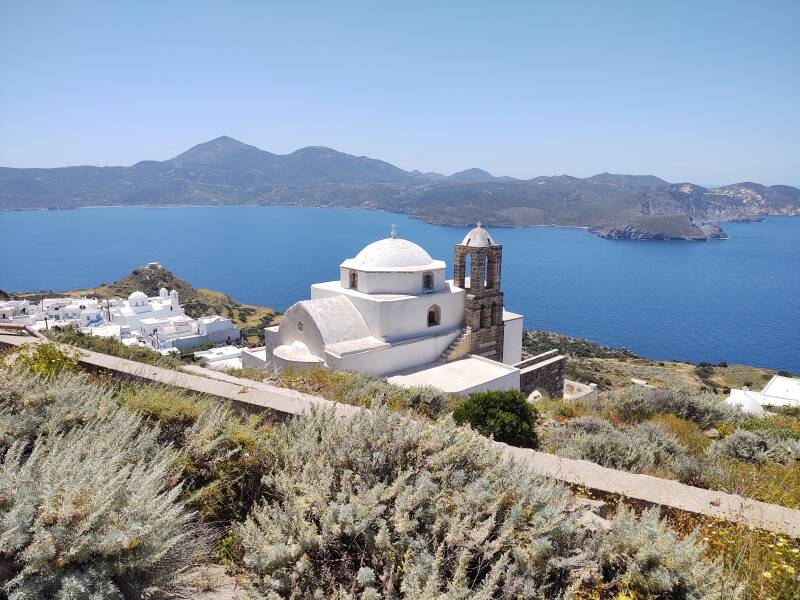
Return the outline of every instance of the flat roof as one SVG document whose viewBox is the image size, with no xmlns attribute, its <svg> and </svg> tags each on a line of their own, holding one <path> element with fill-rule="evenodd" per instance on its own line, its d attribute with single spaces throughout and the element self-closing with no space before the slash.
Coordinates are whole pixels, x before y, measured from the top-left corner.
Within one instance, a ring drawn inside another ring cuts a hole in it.
<svg viewBox="0 0 800 600">
<path fill-rule="evenodd" d="M 800 402 L 800 379 L 786 377 L 776 375 L 769 381 L 760 394 L 766 396 L 773 397 Z"/>
<path fill-rule="evenodd" d="M 408 387 L 415 386 L 432 386 L 446 392 L 457 393 L 497 379 L 518 370 L 514 367 L 475 355 L 471 355 L 455 361 L 444 363 L 431 363 L 401 371 L 387 378 L 390 383 Z"/>
</svg>

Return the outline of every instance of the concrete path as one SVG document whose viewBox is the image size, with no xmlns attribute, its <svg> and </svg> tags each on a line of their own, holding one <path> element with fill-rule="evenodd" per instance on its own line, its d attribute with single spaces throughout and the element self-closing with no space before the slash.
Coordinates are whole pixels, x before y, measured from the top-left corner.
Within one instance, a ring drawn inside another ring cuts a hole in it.
<svg viewBox="0 0 800 600">
<path fill-rule="evenodd" d="M 631 499 L 740 523 L 800 539 L 800 511 L 748 499 L 741 496 L 689 486 L 673 481 L 606 468 L 587 461 L 562 458 L 551 454 L 513 447 L 498 442 L 494 442 L 504 455 L 525 463 L 536 474 L 599 492 L 625 496 Z M 334 402 L 318 397 L 193 366 L 189 367 L 191 374 L 148 365 L 99 353 L 78 349 L 82 353 L 80 363 L 88 369 L 101 369 L 148 381 L 180 388 L 229 400 L 249 412 L 268 410 L 284 416 L 299 415 L 316 406 L 333 409 L 337 415 L 345 417 L 358 413 L 362 408 Z M 30 337 L 0 334 L 0 346 L 16 346 L 34 341 Z"/>
<path fill-rule="evenodd" d="M 348 416 L 356 413 L 359 409 L 353 406 L 333 402 L 320 397 L 245 379 L 228 376 L 211 370 L 198 367 L 196 371 L 208 376 L 203 376 L 155 366 L 82 349 L 75 348 L 80 354 L 79 363 L 87 369 L 109 371 L 153 383 L 176 387 L 229 400 L 241 405 L 250 412 L 268 410 L 284 416 L 302 414 L 314 406 L 331 409 L 339 416 Z M 17 346 L 33 342 L 33 338 L 25 336 L 0 334 L 0 346 Z M 229 380 L 220 380 L 220 376 Z"/>
</svg>

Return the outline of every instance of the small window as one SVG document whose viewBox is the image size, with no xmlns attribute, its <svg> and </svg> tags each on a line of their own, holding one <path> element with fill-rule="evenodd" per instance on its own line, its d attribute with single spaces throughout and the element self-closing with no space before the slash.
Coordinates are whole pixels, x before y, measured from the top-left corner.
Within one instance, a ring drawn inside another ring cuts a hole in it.
<svg viewBox="0 0 800 600">
<path fill-rule="evenodd" d="M 428 309 L 427 316 L 427 323 L 428 327 L 431 327 L 439 325 L 441 321 L 441 308 L 437 305 L 433 305 Z"/>
<path fill-rule="evenodd" d="M 423 275 L 423 290 L 434 290 L 434 278 L 432 272 L 425 272 Z"/>
<path fill-rule="evenodd" d="M 352 289 L 358 289 L 358 273 L 353 271 L 352 270 L 349 274 L 349 287 Z"/>
</svg>

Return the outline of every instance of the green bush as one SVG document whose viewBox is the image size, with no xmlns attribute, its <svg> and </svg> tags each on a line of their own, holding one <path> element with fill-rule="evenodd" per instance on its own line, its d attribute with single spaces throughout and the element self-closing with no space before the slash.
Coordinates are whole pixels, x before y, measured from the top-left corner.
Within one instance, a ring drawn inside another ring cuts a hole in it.
<svg viewBox="0 0 800 600">
<path fill-rule="evenodd" d="M 579 417 L 552 430 L 547 437 L 548 447 L 558 455 L 568 458 L 590 461 L 606 467 L 637 473 L 665 474 L 694 485 L 703 484 L 717 474 L 711 466 L 689 455 L 673 434 L 667 432 L 653 423 L 641 423 L 625 429 L 619 429 L 605 419 L 593 416 Z"/>
<path fill-rule="evenodd" d="M 330 413 L 316 412 L 282 427 L 275 439 L 278 469 L 267 479 L 270 489 L 265 501 L 239 530 L 244 550 L 244 565 L 254 573 L 256 591 L 273 598 L 484 598 L 556 597 L 580 581 L 588 556 L 576 553 L 583 534 L 563 513 L 569 496 L 563 488 L 530 475 L 525 469 L 502 462 L 483 437 L 447 422 L 433 428 L 378 408 L 347 421 L 336 420 Z"/>
<path fill-rule="evenodd" d="M 201 521 L 215 523 L 244 519 L 263 492 L 262 478 L 272 463 L 267 426 L 257 415 L 244 420 L 233 414 L 226 405 L 206 397 L 185 394 L 175 389 L 137 385 L 124 387 L 117 396 L 128 409 L 142 414 L 151 425 L 156 426 L 160 442 L 172 446 L 180 451 L 178 460 L 184 480 L 185 492 L 189 499 L 189 505 L 196 510 Z"/>
<path fill-rule="evenodd" d="M 35 375 L 46 377 L 65 372 L 74 372 L 78 370 L 78 354 L 68 347 L 62 347 L 53 343 L 37 343 L 20 346 L 13 351 L 13 356 L 16 364 Z"/>
<path fill-rule="evenodd" d="M 333 401 L 370 408 L 373 404 L 382 404 L 397 412 L 408 412 L 428 418 L 435 419 L 448 413 L 458 397 L 429 386 L 408 387 L 391 384 L 384 379 L 368 373 L 330 370 L 323 367 L 298 371 L 285 371 L 280 375 L 279 385 L 307 393 L 319 395 Z"/>
<path fill-rule="evenodd" d="M 709 449 L 709 453 L 713 456 L 722 456 L 746 463 L 759 462 L 767 462 L 786 463 L 800 458 L 800 441 L 795 439 L 780 439 L 741 429 L 737 429 L 734 433 L 714 442 Z"/>
<path fill-rule="evenodd" d="M 138 346 L 126 346 L 114 338 L 87 335 L 74 328 L 54 328 L 45 333 L 51 340 L 85 349 L 126 359 L 161 367 L 174 369 L 182 365 L 182 361 L 175 357 L 165 356 L 146 347 Z"/>
<path fill-rule="evenodd" d="M 535 428 L 538 416 L 537 411 L 530 404 L 522 393 L 516 390 L 481 392 L 470 394 L 467 399 L 454 410 L 453 417 L 458 424 L 467 424 L 483 435 L 514 446 L 529 448 L 538 448 L 539 442 Z"/>
<path fill-rule="evenodd" d="M 6 451 L 12 444 L 19 442 L 28 447 L 39 437 L 51 438 L 87 424 L 103 417 L 107 419 L 116 414 L 118 408 L 111 391 L 106 387 L 92 383 L 86 374 L 78 373 L 66 373 L 50 378 L 37 376 L 18 368 L 14 369 L 0 369 L 0 453 Z"/>
</svg>

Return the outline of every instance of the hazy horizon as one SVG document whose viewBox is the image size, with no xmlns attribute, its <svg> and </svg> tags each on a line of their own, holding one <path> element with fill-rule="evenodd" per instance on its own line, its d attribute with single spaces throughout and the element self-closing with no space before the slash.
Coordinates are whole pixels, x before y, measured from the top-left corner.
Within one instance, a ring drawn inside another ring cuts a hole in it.
<svg viewBox="0 0 800 600">
<path fill-rule="evenodd" d="M 750 180 L 765 184 L 800 185 L 800 37 L 800 2 L 660 4 L 630 2 L 487 5 L 483 3 L 381 5 L 352 3 L 293 6 L 247 3 L 228 5 L 183 2 L 134 4 L 14 2 L 0 0 L 0 165 L 8 167 L 52 167 L 74 165 L 130 165 L 142 160 L 164 160 L 222 134 L 281 155 L 312 144 L 386 161 L 404 169 L 450 173 L 474 167 L 522 179 L 559 173 L 585 177 L 604 172 L 655 175 L 668 181 L 718 185 Z"/>
</svg>

